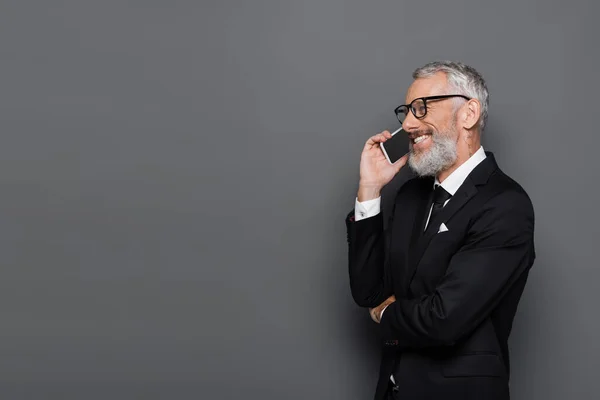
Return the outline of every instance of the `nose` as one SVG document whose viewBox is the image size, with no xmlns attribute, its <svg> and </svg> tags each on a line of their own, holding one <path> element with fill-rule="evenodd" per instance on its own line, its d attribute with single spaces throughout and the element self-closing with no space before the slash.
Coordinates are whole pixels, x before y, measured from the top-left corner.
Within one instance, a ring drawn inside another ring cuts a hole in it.
<svg viewBox="0 0 600 400">
<path fill-rule="evenodd" d="M 402 127 L 404 131 L 410 133 L 410 132 L 418 129 L 420 125 L 420 121 L 414 116 L 412 112 L 408 112 L 402 124 Z"/>
</svg>

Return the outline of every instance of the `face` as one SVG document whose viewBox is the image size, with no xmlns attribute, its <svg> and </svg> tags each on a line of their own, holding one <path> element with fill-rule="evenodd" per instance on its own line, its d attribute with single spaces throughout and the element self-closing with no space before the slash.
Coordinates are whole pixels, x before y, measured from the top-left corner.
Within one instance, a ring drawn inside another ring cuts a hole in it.
<svg viewBox="0 0 600 400">
<path fill-rule="evenodd" d="M 417 119 L 410 111 L 403 122 L 403 128 L 409 135 L 409 165 L 419 176 L 435 176 L 440 172 L 451 167 L 457 160 L 457 149 L 458 131 L 456 127 L 456 110 L 452 99 L 427 101 L 427 112 L 424 118 Z M 444 73 L 439 73 L 434 76 L 415 80 L 408 90 L 405 103 L 408 104 L 416 98 L 436 95 L 451 94 L 447 87 L 446 77 Z"/>
</svg>

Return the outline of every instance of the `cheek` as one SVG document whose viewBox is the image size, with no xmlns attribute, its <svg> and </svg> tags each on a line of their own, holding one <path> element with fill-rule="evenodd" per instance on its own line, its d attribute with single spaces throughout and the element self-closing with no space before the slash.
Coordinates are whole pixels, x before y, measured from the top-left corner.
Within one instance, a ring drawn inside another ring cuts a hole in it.
<svg viewBox="0 0 600 400">
<path fill-rule="evenodd" d="M 437 134 L 441 131 L 438 129 L 439 125 L 432 121 L 423 121 L 422 131 L 426 133 L 433 134 Z"/>
<path fill-rule="evenodd" d="M 456 125 L 452 119 L 446 119 L 442 120 L 438 120 L 432 121 L 427 124 L 428 130 L 429 128 L 434 135 L 449 137 L 453 137 L 457 136 L 456 131 Z"/>
<path fill-rule="evenodd" d="M 427 125 L 429 129 L 433 130 L 434 133 L 445 133 L 454 132 L 454 128 L 457 116 L 445 110 L 437 110 L 440 111 L 436 114 L 432 114 L 430 118 L 423 122 Z M 426 116 L 429 117 L 429 115 Z"/>
</svg>

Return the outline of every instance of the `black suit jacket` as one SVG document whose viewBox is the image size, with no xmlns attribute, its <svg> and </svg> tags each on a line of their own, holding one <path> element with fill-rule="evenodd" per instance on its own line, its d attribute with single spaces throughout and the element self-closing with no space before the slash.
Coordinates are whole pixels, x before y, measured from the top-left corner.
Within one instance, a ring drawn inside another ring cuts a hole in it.
<svg viewBox="0 0 600 400">
<path fill-rule="evenodd" d="M 383 351 L 375 399 L 383 399 L 392 372 L 398 386 L 398 399 L 509 399 L 508 383 L 510 368 L 507 342 L 518 303 L 535 256 L 534 243 L 534 213 L 532 203 L 523 188 L 500 170 L 492 153 L 486 152 L 486 158 L 471 173 L 439 214 L 429 222 L 427 232 L 422 232 L 431 202 L 433 178 L 417 178 L 409 180 L 398 191 L 390 219 L 385 232 L 382 214 L 355 222 L 353 209 L 346 218 L 351 292 L 356 303 L 363 307 L 376 307 L 393 293 L 397 300 L 385 310 L 380 324 Z M 449 231 L 437 233 L 442 221 Z"/>
</svg>

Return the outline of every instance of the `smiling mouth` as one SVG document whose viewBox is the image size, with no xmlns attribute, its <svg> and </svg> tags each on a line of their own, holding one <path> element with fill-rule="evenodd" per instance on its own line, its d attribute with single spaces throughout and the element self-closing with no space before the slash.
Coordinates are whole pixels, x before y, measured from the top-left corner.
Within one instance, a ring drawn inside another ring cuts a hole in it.
<svg viewBox="0 0 600 400">
<path fill-rule="evenodd" d="M 421 134 L 419 135 L 411 136 L 410 139 L 413 144 L 418 144 L 422 142 L 431 136 L 431 134 Z"/>
<path fill-rule="evenodd" d="M 413 142 L 415 144 L 417 144 L 421 142 L 426 139 L 429 135 L 423 135 L 421 136 L 420 136 L 414 139 Z"/>
</svg>

